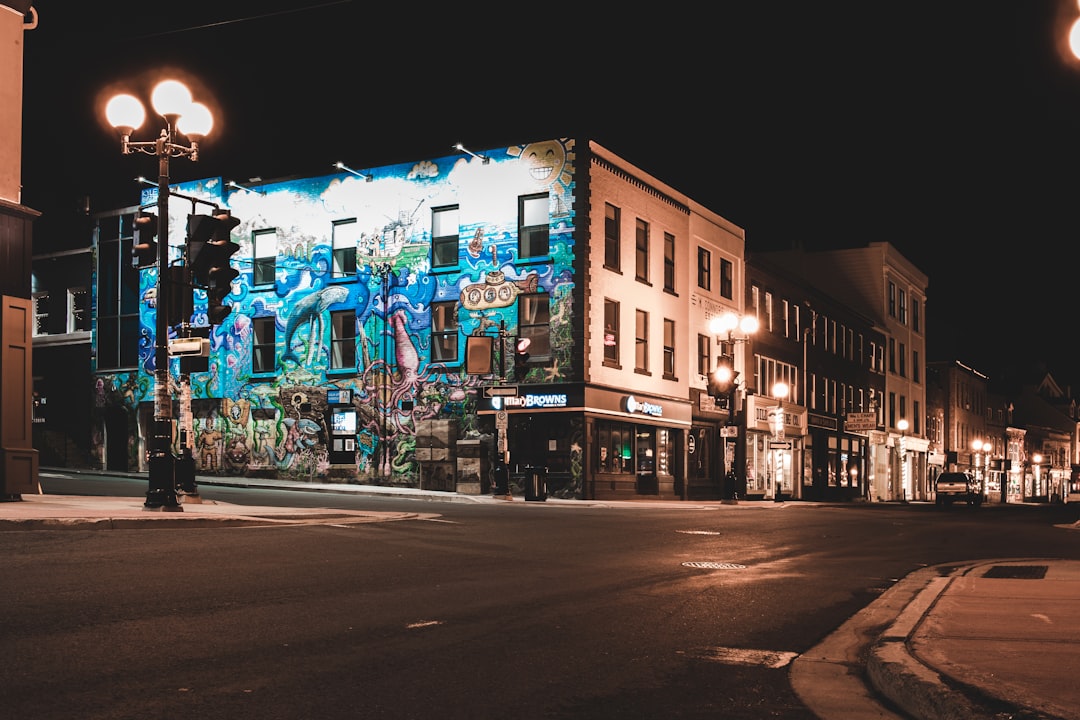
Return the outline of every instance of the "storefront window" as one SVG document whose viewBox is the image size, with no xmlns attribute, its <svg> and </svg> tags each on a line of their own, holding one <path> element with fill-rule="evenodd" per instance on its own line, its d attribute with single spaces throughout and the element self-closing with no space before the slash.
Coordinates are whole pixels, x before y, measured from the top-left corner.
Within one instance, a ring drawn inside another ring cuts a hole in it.
<svg viewBox="0 0 1080 720">
<path fill-rule="evenodd" d="M 598 423 L 597 463 L 598 471 L 602 473 L 622 473 L 631 474 L 635 472 L 633 462 L 633 445 L 634 433 L 633 426 L 620 423 Z"/>
</svg>

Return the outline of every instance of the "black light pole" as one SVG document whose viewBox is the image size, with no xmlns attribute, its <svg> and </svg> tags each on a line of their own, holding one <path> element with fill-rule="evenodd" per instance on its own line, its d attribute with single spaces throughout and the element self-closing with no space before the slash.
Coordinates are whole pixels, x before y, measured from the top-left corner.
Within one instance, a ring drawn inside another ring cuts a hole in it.
<svg viewBox="0 0 1080 720">
<path fill-rule="evenodd" d="M 717 369 L 719 369 L 721 358 L 728 358 L 730 374 L 729 386 L 726 392 L 728 399 L 728 426 L 736 426 L 735 449 L 733 456 L 733 467 L 729 467 L 721 480 L 722 501 L 729 504 L 737 504 L 737 495 L 746 485 L 746 446 L 745 385 L 741 404 L 738 378 L 739 372 L 735 370 L 735 358 L 734 349 L 737 344 L 749 343 L 752 335 L 758 330 L 759 325 L 756 315 L 739 316 L 732 311 L 726 311 L 712 318 L 709 324 L 709 331 L 714 335 L 716 344 L 721 347 L 721 355 L 718 359 Z M 722 464 L 726 464 L 726 437 L 718 437 L 718 455 Z M 745 351 L 743 357 L 743 366 L 747 368 Z M 734 335 L 736 328 L 742 333 L 738 337 Z"/>
<path fill-rule="evenodd" d="M 149 441 L 148 484 L 144 510 L 183 511 L 177 497 L 174 476 L 174 458 L 171 448 L 173 429 L 172 399 L 170 385 L 168 333 L 170 292 L 166 286 L 169 264 L 168 224 L 169 200 L 169 161 L 171 157 L 189 157 L 193 162 L 198 160 L 198 140 L 209 132 L 213 119 L 205 105 L 193 102 L 188 88 L 176 80 L 165 80 L 154 88 L 151 99 L 153 108 L 166 121 L 156 141 L 131 142 L 131 134 L 143 124 L 146 109 L 133 95 L 123 94 L 112 97 L 105 110 L 109 123 L 120 132 L 123 154 L 138 152 L 157 156 L 159 164 L 157 208 L 158 214 L 157 281 L 155 323 L 154 419 Z M 189 147 L 174 142 L 175 132 L 183 133 L 190 141 Z M 185 126 L 182 130 L 177 128 L 181 120 Z"/>
</svg>

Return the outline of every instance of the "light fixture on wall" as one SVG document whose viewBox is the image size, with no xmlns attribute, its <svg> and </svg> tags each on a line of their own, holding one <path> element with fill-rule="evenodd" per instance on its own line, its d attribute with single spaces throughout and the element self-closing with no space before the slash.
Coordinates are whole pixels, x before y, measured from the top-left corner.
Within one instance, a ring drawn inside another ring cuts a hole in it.
<svg viewBox="0 0 1080 720">
<path fill-rule="evenodd" d="M 367 182 L 371 182 L 373 179 L 373 175 L 362 173 L 347 166 L 342 162 L 339 161 L 334 164 L 334 167 L 352 174 L 363 179 Z"/>
<path fill-rule="evenodd" d="M 473 152 L 464 147 L 462 143 L 457 143 L 452 147 L 474 158 L 482 160 L 482 164 L 488 164 L 490 161 L 490 157 L 482 154 Z"/>
</svg>

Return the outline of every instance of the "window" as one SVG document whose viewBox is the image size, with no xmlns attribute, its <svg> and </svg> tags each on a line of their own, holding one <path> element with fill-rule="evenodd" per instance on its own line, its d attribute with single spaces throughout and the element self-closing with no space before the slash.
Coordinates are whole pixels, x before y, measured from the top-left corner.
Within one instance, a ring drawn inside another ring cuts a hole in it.
<svg viewBox="0 0 1080 720">
<path fill-rule="evenodd" d="M 889 280 L 887 288 L 888 294 L 887 303 L 888 301 L 888 316 L 896 318 L 896 284 Z"/>
<path fill-rule="evenodd" d="M 670 319 L 664 319 L 663 324 L 663 330 L 664 334 L 663 343 L 663 374 L 666 379 L 675 379 L 675 321 Z"/>
<path fill-rule="evenodd" d="M 921 382 L 920 377 L 919 352 L 916 350 L 912 350 L 912 380 L 917 383 Z"/>
<path fill-rule="evenodd" d="M 605 214 L 605 251 L 604 266 L 617 271 L 621 269 L 620 257 L 621 245 L 620 233 L 621 209 L 606 203 Z"/>
<path fill-rule="evenodd" d="M 709 250 L 699 247 L 698 252 L 697 285 L 702 289 L 707 290 L 711 290 L 711 254 Z"/>
<path fill-rule="evenodd" d="M 898 319 L 900 323 L 906 325 L 908 321 L 907 314 L 907 292 L 903 289 L 899 289 L 898 296 Z"/>
<path fill-rule="evenodd" d="M 252 318 L 253 343 L 252 348 L 252 373 L 271 373 L 275 371 L 276 327 L 276 320 L 274 316 Z"/>
<path fill-rule="evenodd" d="M 253 236 L 253 284 L 258 285 L 271 284 L 275 281 L 277 249 L 277 234 L 275 229 L 257 230 Z"/>
<path fill-rule="evenodd" d="M 899 344 L 898 359 L 898 373 L 900 377 L 906 377 L 906 346 L 903 342 Z"/>
<path fill-rule="evenodd" d="M 455 205 L 435 208 L 432 209 L 432 268 L 438 268 L 458 265 L 459 233 L 459 207 Z M 478 228 L 476 232 L 482 241 L 483 230 Z"/>
<path fill-rule="evenodd" d="M 458 363 L 458 342 L 459 338 L 456 301 L 432 303 L 431 357 L 431 361 L 435 363 Z"/>
<path fill-rule="evenodd" d="M 636 279 L 647 283 L 649 280 L 649 227 L 648 223 L 638 218 L 636 222 L 635 243 L 636 275 Z"/>
<path fill-rule="evenodd" d="M 710 361 L 711 337 L 699 334 L 697 337 L 697 370 L 698 374 L 707 377 L 710 371 Z"/>
<path fill-rule="evenodd" d="M 547 193 L 537 195 L 519 197 L 519 213 L 518 242 L 520 258 L 542 257 L 549 254 L 549 199 Z"/>
<path fill-rule="evenodd" d="M 67 325 L 67 332 L 82 332 L 91 330 L 90 300 L 91 296 L 87 288 L 83 286 L 68 288 L 67 295 L 68 302 Z"/>
<path fill-rule="evenodd" d="M 912 329 L 916 332 L 921 332 L 920 325 L 920 305 L 919 301 L 913 298 L 911 302 L 912 322 Z"/>
<path fill-rule="evenodd" d="M 917 435 L 921 435 L 921 426 L 920 422 L 921 418 L 920 405 L 919 401 L 913 401 L 913 407 L 912 430 L 913 434 Z"/>
<path fill-rule="evenodd" d="M 335 221 L 332 226 L 333 269 L 331 277 L 340 278 L 355 275 L 356 271 L 356 264 L 357 244 L 359 237 L 358 224 L 355 218 L 347 220 Z"/>
<path fill-rule="evenodd" d="M 41 292 L 33 293 L 32 297 L 33 301 L 34 322 L 33 333 L 34 336 L 45 335 L 49 334 L 48 329 L 49 307 L 49 292 Z"/>
<path fill-rule="evenodd" d="M 664 233 L 664 290 L 671 293 L 676 293 L 675 262 L 675 237 L 669 233 Z"/>
<path fill-rule="evenodd" d="M 605 298 L 604 303 L 604 321 L 603 358 L 604 364 L 618 367 L 619 363 L 619 302 Z"/>
<path fill-rule="evenodd" d="M 640 310 L 636 310 L 635 335 L 635 371 L 648 372 L 648 356 L 649 348 L 648 325 L 649 316 L 647 312 Z"/>
<path fill-rule="evenodd" d="M 356 351 L 357 319 L 355 311 L 351 309 L 342 311 L 334 311 L 330 313 L 331 323 L 331 352 L 330 367 L 335 370 L 356 369 Z"/>
<path fill-rule="evenodd" d="M 720 272 L 719 276 L 720 286 L 719 290 L 722 297 L 729 299 L 733 299 L 733 272 L 734 264 L 729 260 L 725 259 L 721 259 L 720 264 Z"/>
<path fill-rule="evenodd" d="M 141 334 L 140 319 L 140 272 L 131 265 L 134 228 L 134 214 L 125 214 L 100 218 L 98 229 L 98 262 L 97 271 L 98 293 L 97 344 L 97 370 L 113 370 L 123 368 L 134 368 L 138 366 Z"/>
<path fill-rule="evenodd" d="M 896 342 L 894 338 L 889 338 L 888 345 L 888 350 L 889 356 L 888 360 L 889 364 L 888 371 L 895 373 L 896 371 Z"/>
<path fill-rule="evenodd" d="M 774 328 L 774 319 L 773 296 L 771 292 L 766 291 L 764 295 L 764 327 L 766 331 L 773 332 Z"/>
<path fill-rule="evenodd" d="M 551 353 L 549 297 L 545 292 L 537 294 L 523 294 L 518 296 L 518 337 L 530 339 L 529 352 L 532 360 L 550 357 Z"/>
</svg>

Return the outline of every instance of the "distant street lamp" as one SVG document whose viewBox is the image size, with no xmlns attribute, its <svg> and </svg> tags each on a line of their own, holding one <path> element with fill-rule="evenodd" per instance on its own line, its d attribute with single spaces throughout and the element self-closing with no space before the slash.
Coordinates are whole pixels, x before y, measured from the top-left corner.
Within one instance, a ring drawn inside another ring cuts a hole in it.
<svg viewBox="0 0 1080 720">
<path fill-rule="evenodd" d="M 771 393 L 773 398 L 777 400 L 776 409 L 770 410 L 769 415 L 772 443 L 778 444 L 785 441 L 783 400 L 789 396 L 790 388 L 786 382 L 778 381 L 772 386 Z M 774 502 L 781 502 L 783 478 L 783 452 L 778 448 L 770 448 L 770 452 L 775 453 L 773 459 L 775 477 Z"/>
<path fill-rule="evenodd" d="M 907 419 L 901 418 L 896 422 L 896 427 L 901 433 L 899 440 L 899 447 L 901 467 L 901 502 L 907 502 L 907 491 L 909 487 L 909 472 L 907 454 L 906 434 L 909 427 L 909 423 Z"/>
<path fill-rule="evenodd" d="M 977 470 L 979 466 L 979 453 L 982 453 L 981 461 L 982 475 L 980 479 L 980 493 L 983 497 L 988 499 L 989 493 L 989 470 L 990 456 L 994 445 L 989 441 L 984 441 L 977 438 L 972 441 L 973 457 L 976 461 L 975 463 Z"/>
<path fill-rule="evenodd" d="M 193 162 L 198 160 L 198 141 L 209 133 L 214 121 L 206 105 L 193 102 L 189 89 L 177 80 L 166 80 L 157 84 L 150 95 L 153 110 L 166 121 L 155 141 L 131 141 L 131 134 L 144 123 L 146 113 L 142 102 L 132 95 L 120 94 L 110 99 L 105 109 L 108 122 L 120 132 L 123 155 L 137 152 L 157 156 L 159 163 L 157 210 L 157 273 L 154 372 L 154 418 L 149 445 L 148 489 L 143 509 L 149 510 L 183 511 L 177 498 L 174 476 L 175 459 L 170 449 L 173 432 L 172 401 L 169 384 L 169 354 L 168 341 L 170 293 L 165 285 L 169 261 L 168 227 L 169 211 L 169 161 L 171 157 L 189 157 Z M 178 133 L 186 137 L 191 145 L 183 145 L 173 141 Z"/>
<path fill-rule="evenodd" d="M 739 316 L 730 310 L 710 319 L 709 329 L 721 351 L 708 383 L 709 392 L 715 399 L 726 398 L 728 403 L 728 415 L 727 426 L 735 428 L 735 441 L 732 454 L 728 452 L 727 436 L 718 437 L 718 456 L 728 468 L 721 479 L 722 503 L 736 504 L 738 489 L 745 486 L 746 444 L 746 430 L 745 413 L 740 409 L 742 404 L 738 391 L 738 372 L 735 368 L 734 349 L 736 344 L 748 342 L 760 325 L 755 315 Z M 734 335 L 738 329 L 741 335 Z"/>
</svg>

